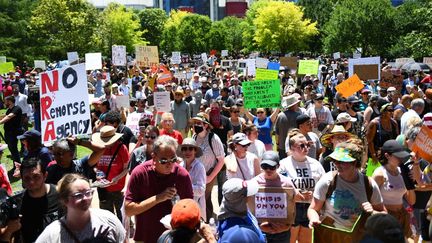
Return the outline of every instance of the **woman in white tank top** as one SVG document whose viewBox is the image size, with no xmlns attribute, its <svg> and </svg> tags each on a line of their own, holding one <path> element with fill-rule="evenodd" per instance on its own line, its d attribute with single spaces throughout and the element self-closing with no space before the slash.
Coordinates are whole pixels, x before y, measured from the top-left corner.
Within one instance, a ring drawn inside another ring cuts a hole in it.
<svg viewBox="0 0 432 243">
<path fill-rule="evenodd" d="M 225 157 L 224 161 L 227 169 L 226 171 L 227 179 L 235 178 L 239 178 L 245 180 L 249 180 L 253 178 L 261 172 L 258 158 L 254 154 L 247 151 L 248 147 L 251 142 L 244 133 L 237 133 L 232 137 L 232 141 L 230 144 L 231 154 Z"/>
<path fill-rule="evenodd" d="M 387 140 L 382 147 L 382 157 L 381 162 L 382 166 L 376 169 L 373 174 L 372 177 L 378 184 L 383 199 L 384 205 L 388 212 L 390 214 L 396 218 L 400 223 L 402 227 L 406 238 L 411 237 L 412 233 L 410 227 L 409 216 L 403 205 L 403 198 L 405 198 L 409 205 L 413 205 L 416 199 L 414 190 L 407 190 L 405 186 L 404 180 L 400 172 L 399 164 L 405 162 L 409 157 L 409 153 L 405 151 L 403 146 L 395 140 Z"/>
</svg>

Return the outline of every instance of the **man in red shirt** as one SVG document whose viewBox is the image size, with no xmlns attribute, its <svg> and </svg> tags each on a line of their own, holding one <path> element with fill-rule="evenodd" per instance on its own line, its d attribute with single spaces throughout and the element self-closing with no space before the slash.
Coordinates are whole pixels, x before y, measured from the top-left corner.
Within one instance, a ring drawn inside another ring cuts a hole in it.
<svg viewBox="0 0 432 243">
<path fill-rule="evenodd" d="M 161 125 L 162 129 L 160 131 L 160 135 L 167 135 L 175 139 L 176 139 L 178 144 L 182 144 L 183 140 L 182 134 L 178 131 L 173 129 L 173 124 L 174 126 L 175 121 L 173 117 L 173 114 L 168 112 L 166 112 L 162 114 L 161 119 Z"/>
<path fill-rule="evenodd" d="M 189 198 L 193 198 L 192 184 L 189 174 L 183 167 L 178 165 L 178 159 L 176 153 L 178 145 L 175 139 L 165 135 L 158 137 L 154 143 L 154 147 L 152 159 L 135 167 L 129 179 L 127 190 L 125 197 L 125 210 L 127 216 L 135 216 L 136 224 L 136 229 L 134 237 L 134 241 L 149 242 L 156 242 L 161 234 L 165 231 L 165 227 L 159 221 L 164 216 L 171 213 L 173 203 L 180 199 Z"/>
</svg>

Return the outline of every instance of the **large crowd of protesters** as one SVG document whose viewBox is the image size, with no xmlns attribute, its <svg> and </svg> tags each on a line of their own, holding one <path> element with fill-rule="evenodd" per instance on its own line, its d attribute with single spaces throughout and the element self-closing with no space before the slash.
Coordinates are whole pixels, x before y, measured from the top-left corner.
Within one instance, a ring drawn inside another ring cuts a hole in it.
<svg viewBox="0 0 432 243">
<path fill-rule="evenodd" d="M 404 242 L 409 239 L 415 242 L 430 242 L 431 194 L 431 162 L 411 150 L 422 128 L 432 129 L 432 92 L 430 75 L 421 71 L 402 71 L 403 82 L 396 87 L 380 87 L 380 80 L 362 80 L 365 87 L 347 98 L 336 91 L 336 86 L 348 78 L 347 60 L 320 57 L 319 74 L 296 75 L 295 70 L 280 68 L 281 107 L 266 107 L 244 108 L 243 82 L 254 82 L 254 78 L 232 67 L 223 67 L 215 63 L 203 66 L 162 64 L 176 74 L 170 81 L 158 82 L 158 72 L 132 65 L 125 70 L 105 62 L 102 70 L 87 71 L 88 93 L 92 94 L 91 117 L 93 132 L 90 137 L 73 136 L 42 144 L 39 100 L 34 91 L 41 70 L 32 68 L 25 63 L 14 71 L 0 77 L 2 84 L 2 105 L 7 111 L 0 121 L 5 126 L 0 147 L 0 214 L 0 242 L 128 242 L 131 238 L 136 242 L 316 242 Z M 269 218 L 257 219 L 246 201 L 263 187 L 287 188 L 293 191 L 294 217 L 291 224 Z M 170 112 L 158 112 L 154 104 L 154 92 L 170 92 Z M 137 130 L 127 126 L 127 117 L 134 113 L 141 114 Z M 120 96 L 129 96 L 130 107 L 121 107 L 116 100 Z M 20 180 L 23 190 L 13 191 L 10 182 Z M 78 158 L 79 147 L 85 147 L 88 154 Z M 99 206 L 91 206 L 93 197 L 97 193 Z M 382 69 L 397 69 L 383 61 Z M 8 148 L 11 158 L 1 157 Z"/>
</svg>

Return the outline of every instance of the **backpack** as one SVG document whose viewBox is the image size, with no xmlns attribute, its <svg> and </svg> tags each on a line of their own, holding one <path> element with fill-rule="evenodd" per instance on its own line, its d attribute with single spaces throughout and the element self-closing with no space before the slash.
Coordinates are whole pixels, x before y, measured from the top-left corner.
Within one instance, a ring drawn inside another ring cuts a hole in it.
<svg viewBox="0 0 432 243">
<path fill-rule="evenodd" d="M 212 132 L 210 132 L 208 136 L 208 142 L 211 150 L 215 158 L 217 159 L 213 149 L 212 140 L 214 136 L 214 133 Z M 206 173 L 207 176 L 209 176 L 212 172 L 214 169 L 214 167 L 213 167 L 209 169 Z M 196 141 L 197 137 L 197 134 L 195 134 L 191 137 Z"/>
</svg>

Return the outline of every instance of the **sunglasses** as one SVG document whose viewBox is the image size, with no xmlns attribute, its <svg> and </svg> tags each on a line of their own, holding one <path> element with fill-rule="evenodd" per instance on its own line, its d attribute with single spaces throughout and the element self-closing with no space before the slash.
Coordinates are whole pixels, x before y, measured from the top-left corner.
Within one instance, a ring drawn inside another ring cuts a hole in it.
<svg viewBox="0 0 432 243">
<path fill-rule="evenodd" d="M 94 193 L 94 189 L 90 189 L 84 192 L 78 192 L 71 195 L 69 196 L 71 197 L 75 200 L 81 200 L 85 198 L 83 197 L 88 198 L 92 198 L 92 197 Z"/>
<path fill-rule="evenodd" d="M 232 113 L 239 113 L 238 109 L 237 111 L 232 111 Z"/>
<path fill-rule="evenodd" d="M 144 137 L 147 139 L 151 138 L 152 139 L 156 139 L 157 137 L 158 136 L 153 136 L 145 135 Z"/>
<path fill-rule="evenodd" d="M 264 113 L 264 111 L 258 111 L 257 114 Z"/>
<path fill-rule="evenodd" d="M 174 163 L 178 161 L 178 158 L 176 157 L 169 159 L 160 159 L 158 160 L 160 164 L 164 165 L 165 164 L 170 163 Z"/>
<path fill-rule="evenodd" d="M 189 151 L 194 151 L 195 149 L 195 147 L 182 147 L 181 150 L 182 152 Z"/>
<path fill-rule="evenodd" d="M 301 144 L 298 146 L 298 147 L 302 149 L 309 148 L 310 148 L 310 145 L 305 143 Z"/>
<path fill-rule="evenodd" d="M 267 164 L 262 164 L 261 167 L 263 170 L 276 170 L 277 166 L 271 166 Z"/>
</svg>

